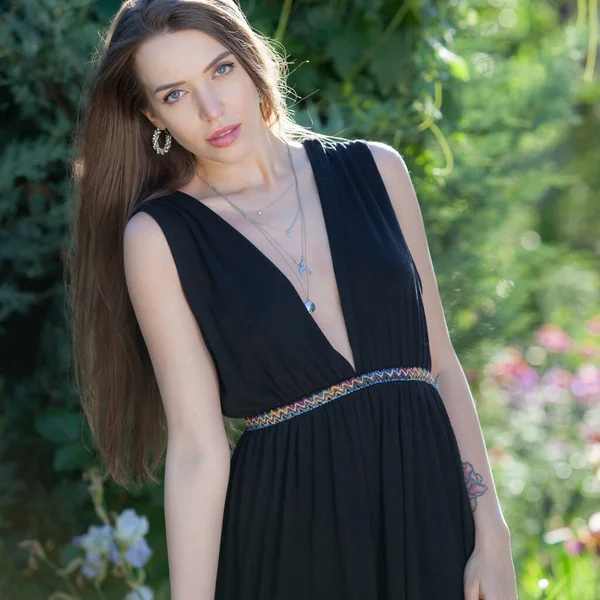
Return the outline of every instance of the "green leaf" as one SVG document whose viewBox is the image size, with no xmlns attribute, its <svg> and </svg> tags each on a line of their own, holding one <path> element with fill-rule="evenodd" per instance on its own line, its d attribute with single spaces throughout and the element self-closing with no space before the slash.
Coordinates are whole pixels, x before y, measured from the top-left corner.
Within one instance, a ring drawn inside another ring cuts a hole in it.
<svg viewBox="0 0 600 600">
<path fill-rule="evenodd" d="M 357 63 L 361 55 L 362 45 L 364 41 L 364 37 L 354 32 L 342 32 L 339 35 L 332 37 L 325 51 L 326 56 L 332 59 L 334 68 L 342 79 L 348 79 L 353 75 Z"/>
<path fill-rule="evenodd" d="M 88 463 L 90 456 L 86 451 L 82 444 L 78 442 L 72 442 L 59 447 L 55 455 L 53 464 L 55 471 L 66 471 L 78 469 L 84 466 Z"/>
<path fill-rule="evenodd" d="M 71 442 L 79 439 L 81 420 L 78 414 L 71 413 L 63 409 L 55 408 L 49 408 L 41 415 L 36 418 L 35 425 L 36 429 L 41 436 L 45 439 L 55 443 L 60 443 Z"/>
<path fill-rule="evenodd" d="M 390 36 L 388 40 L 375 49 L 374 55 L 369 62 L 368 66 L 368 70 L 385 94 L 389 93 L 393 87 L 413 74 L 411 62 L 411 50 L 413 41 L 413 37 L 409 31 L 403 31 L 402 33 L 396 32 Z"/>
</svg>

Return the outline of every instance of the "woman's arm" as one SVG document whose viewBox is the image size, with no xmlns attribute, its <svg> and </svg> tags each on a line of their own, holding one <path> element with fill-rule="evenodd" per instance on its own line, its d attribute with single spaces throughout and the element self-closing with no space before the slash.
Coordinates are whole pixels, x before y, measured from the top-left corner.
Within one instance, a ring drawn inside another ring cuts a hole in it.
<svg viewBox="0 0 600 600">
<path fill-rule="evenodd" d="M 140 212 L 132 217 L 126 227 L 124 242 L 124 256 L 127 285 L 134 310 L 150 355 L 166 414 L 168 426 L 168 440 L 165 473 L 165 514 L 172 600 L 210 600 L 214 598 L 223 512 L 229 474 L 230 452 L 222 417 L 216 369 L 194 316 L 185 298 L 169 246 L 159 225 L 150 215 Z"/>
<path fill-rule="evenodd" d="M 449 415 L 459 446 L 465 474 L 465 478 L 476 526 L 476 543 L 479 547 L 496 543 L 499 537 L 507 539 L 511 536 L 500 507 L 487 455 L 485 443 L 475 405 L 468 383 L 451 342 L 433 268 L 419 204 L 407 168 L 401 155 L 390 146 L 377 142 L 369 142 L 369 146 L 379 169 L 411 253 L 420 275 L 423 288 L 423 299 L 429 336 L 432 361 L 432 373 L 438 376 L 438 390 Z"/>
</svg>

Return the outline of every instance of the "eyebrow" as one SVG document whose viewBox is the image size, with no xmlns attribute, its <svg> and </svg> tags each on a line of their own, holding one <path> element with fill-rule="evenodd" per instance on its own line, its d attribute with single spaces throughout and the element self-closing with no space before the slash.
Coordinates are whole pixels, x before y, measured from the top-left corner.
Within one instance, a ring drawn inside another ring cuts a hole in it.
<svg viewBox="0 0 600 600">
<path fill-rule="evenodd" d="M 224 58 L 232 54 L 232 51 L 226 50 L 213 59 L 202 72 L 205 73 L 211 69 L 214 65 Z M 180 85 L 186 82 L 184 81 L 179 81 L 177 82 L 171 83 L 158 86 L 154 91 L 153 95 L 161 91 Z"/>
</svg>

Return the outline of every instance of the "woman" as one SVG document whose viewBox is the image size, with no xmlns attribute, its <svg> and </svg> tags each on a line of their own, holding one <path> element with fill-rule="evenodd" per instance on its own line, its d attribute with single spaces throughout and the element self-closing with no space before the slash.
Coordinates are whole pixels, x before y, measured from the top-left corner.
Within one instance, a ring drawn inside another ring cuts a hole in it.
<svg viewBox="0 0 600 600">
<path fill-rule="evenodd" d="M 74 168 L 77 201 L 70 266 L 75 356 L 83 405 L 107 470 L 118 483 L 153 481 L 165 449 L 165 515 L 173 600 L 203 599 L 252 600 L 388 599 L 505 600 L 516 597 L 509 532 L 499 507 L 472 398 L 448 334 L 416 198 L 402 156 L 384 143 L 326 138 L 295 125 L 285 107 L 284 64 L 265 39 L 251 29 L 234 1 L 132 0 L 124 3 L 113 21 L 87 95 Z M 232 418 L 243 418 L 246 427 L 232 454 L 227 428 Z"/>
</svg>

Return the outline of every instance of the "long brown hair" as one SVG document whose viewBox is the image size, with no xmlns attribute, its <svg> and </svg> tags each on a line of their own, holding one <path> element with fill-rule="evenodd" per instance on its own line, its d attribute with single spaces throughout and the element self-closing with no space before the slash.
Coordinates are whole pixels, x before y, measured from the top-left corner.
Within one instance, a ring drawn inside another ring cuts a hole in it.
<svg viewBox="0 0 600 600">
<path fill-rule="evenodd" d="M 134 69 L 134 57 L 141 44 L 153 36 L 188 29 L 195 29 L 208 34 L 234 53 L 265 99 L 260 106 L 265 124 L 280 138 L 300 140 L 312 137 L 331 138 L 306 129 L 293 122 L 286 104 L 289 89 L 286 84 L 287 64 L 274 48 L 273 41 L 252 29 L 234 0 L 126 0 L 114 17 L 91 64 L 91 77 L 83 94 L 74 141 L 71 175 L 73 210 L 66 251 L 65 280 L 71 317 L 71 334 L 75 383 L 93 439 L 108 474 L 120 485 L 160 483 L 155 474 L 161 465 L 167 445 L 166 418 L 152 364 L 127 291 L 123 265 L 123 232 L 133 206 L 163 189 L 177 189 L 193 178 L 195 157 L 174 140 L 168 155 L 157 155 L 152 148 L 153 126 L 141 111 L 148 107 L 148 99 Z M 223 416 L 231 451 L 234 447 L 235 422 Z"/>
</svg>

